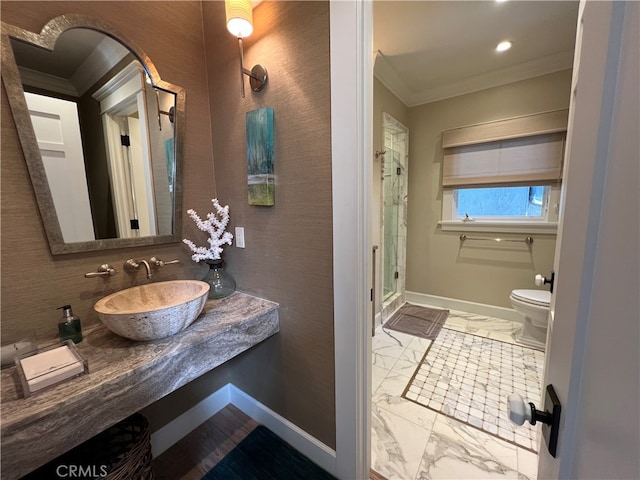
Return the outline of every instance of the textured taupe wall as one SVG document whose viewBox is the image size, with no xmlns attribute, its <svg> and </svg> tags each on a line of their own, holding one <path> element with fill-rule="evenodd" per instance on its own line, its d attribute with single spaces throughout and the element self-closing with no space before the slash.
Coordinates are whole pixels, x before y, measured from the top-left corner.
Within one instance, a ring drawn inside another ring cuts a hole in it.
<svg viewBox="0 0 640 480">
<path fill-rule="evenodd" d="M 373 152 L 384 151 L 383 113 L 387 113 L 409 128 L 409 108 L 405 105 L 387 88 L 376 78 L 374 78 L 373 111 Z M 381 159 L 373 158 L 372 198 L 370 207 L 371 215 L 371 239 L 373 245 L 381 246 L 381 220 L 382 170 Z M 380 311 L 383 281 L 382 276 L 382 252 L 379 248 L 376 253 L 376 303 L 375 307 L 376 313 Z M 411 167 L 409 161 L 409 173 Z"/>
<path fill-rule="evenodd" d="M 231 208 L 232 225 L 246 226 L 246 250 L 227 247 L 225 254 L 229 269 L 236 277 L 239 289 L 280 303 L 281 333 L 144 410 L 155 430 L 230 381 L 333 448 L 335 444 L 332 266 L 331 166 L 328 2 L 264 2 L 254 11 L 255 34 L 245 42 L 247 65 L 261 60 L 272 75 L 264 93 L 240 99 L 236 41 L 225 31 L 223 2 L 2 2 L 2 20 L 38 32 L 49 19 L 64 13 L 82 13 L 103 18 L 133 40 L 153 59 L 161 78 L 186 88 L 186 112 L 184 206 L 205 213 L 211 210 L 210 200 L 215 194 Z M 181 244 L 54 257 L 49 252 L 12 118 L 6 113 L 2 118 L 2 335 L 7 341 L 17 337 L 22 329 L 35 330 L 43 337 L 56 336 L 57 305 L 71 303 L 85 326 L 98 321 L 91 307 L 102 295 L 131 285 L 129 276 L 122 273 L 105 283 L 100 279 L 83 279 L 83 274 L 108 261 L 120 269 L 123 261 L 130 257 L 147 258 L 155 254 L 167 259 L 180 258 L 183 263 L 160 272 L 160 279 L 197 277 L 198 268 L 190 261 L 187 247 Z M 276 135 L 276 206 L 271 208 L 248 207 L 247 200 L 244 112 L 267 104 L 275 109 Z M 186 218 L 184 236 L 194 239 L 201 235 Z M 222 172 L 214 179 L 212 157 L 212 131 L 215 138 L 216 171 Z M 9 112 L 3 88 L 2 112 Z M 203 40 L 203 8 L 207 38 Z M 209 86 L 212 100 L 209 112 Z M 216 118 L 212 130 L 211 115 Z"/>
<path fill-rule="evenodd" d="M 246 80 L 246 99 L 240 96 L 237 41 L 224 28 L 224 4 L 220 2 L 203 2 L 208 64 L 215 164 L 219 200 L 230 206 L 231 226 L 245 227 L 246 249 L 229 248 L 224 257 L 241 290 L 280 303 L 280 332 L 275 341 L 260 346 L 234 363 L 231 378 L 234 384 L 331 447 L 335 445 L 331 170 L 329 24 L 329 2 L 261 2 L 254 11 L 254 33 L 245 40 L 245 66 L 249 68 L 256 63 L 263 63 L 269 71 L 269 83 L 261 94 L 252 92 Z M 264 106 L 274 108 L 276 197 L 274 207 L 248 206 L 245 119 L 246 112 Z"/>
<path fill-rule="evenodd" d="M 480 243 L 469 243 L 460 249 L 459 232 L 442 232 L 437 224 L 441 217 L 442 202 L 441 173 L 442 151 L 441 147 L 442 133 L 444 129 L 569 107 L 571 70 L 560 72 L 412 108 L 409 112 L 410 151 L 406 290 L 510 308 L 508 297 L 513 288 L 535 288 L 533 278 L 536 273 L 549 273 L 552 267 L 556 235 L 534 235 L 535 241 L 530 251 L 523 245 L 515 244 L 511 246 Z M 523 238 L 523 234 L 499 236 L 511 238 Z"/>
<path fill-rule="evenodd" d="M 129 286 L 132 279 L 121 270 L 123 262 L 130 257 L 149 259 L 153 254 L 168 260 L 179 258 L 183 263 L 179 266 L 171 266 L 159 273 L 158 279 L 194 277 L 195 269 L 188 256 L 188 248 L 181 244 L 143 248 L 123 249 L 55 257 L 51 255 L 38 212 L 34 195 L 3 87 L 2 110 L 1 210 L 2 220 L 1 324 L 3 342 L 15 339 L 22 330 L 35 330 L 40 337 L 56 337 L 57 331 L 58 306 L 70 303 L 85 326 L 99 321 L 92 308 L 95 301 L 107 293 Z M 201 9 L 200 2 L 1 2 L 2 21 L 39 33 L 49 19 L 65 13 L 80 13 L 103 19 L 136 42 L 152 58 L 161 78 L 186 88 L 185 175 L 184 204 L 204 210 L 215 193 L 209 113 L 207 106 L 207 91 Z M 100 278 L 84 279 L 84 273 L 95 270 L 102 263 L 112 263 L 121 272 L 106 283 Z M 138 275 L 137 282 L 145 282 L 144 275 Z M 194 231 L 187 223 L 186 231 Z"/>
</svg>

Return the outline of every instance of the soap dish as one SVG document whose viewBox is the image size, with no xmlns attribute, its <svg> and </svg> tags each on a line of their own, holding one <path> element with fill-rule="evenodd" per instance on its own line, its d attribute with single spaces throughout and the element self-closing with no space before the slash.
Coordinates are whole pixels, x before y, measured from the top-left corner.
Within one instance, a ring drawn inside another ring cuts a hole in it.
<svg viewBox="0 0 640 480">
<path fill-rule="evenodd" d="M 25 398 L 35 393 L 81 375 L 88 373 L 88 362 L 77 351 L 74 344 L 70 339 L 61 343 L 26 354 L 17 356 L 15 362 Z"/>
</svg>

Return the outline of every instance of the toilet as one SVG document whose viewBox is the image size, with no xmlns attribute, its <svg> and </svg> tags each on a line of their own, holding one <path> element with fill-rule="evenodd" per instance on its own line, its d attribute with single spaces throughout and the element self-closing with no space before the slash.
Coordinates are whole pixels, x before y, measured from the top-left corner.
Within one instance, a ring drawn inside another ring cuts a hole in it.
<svg viewBox="0 0 640 480">
<path fill-rule="evenodd" d="M 524 322 L 522 329 L 516 335 L 516 341 L 521 344 L 544 351 L 545 350 L 547 329 L 551 295 L 549 291 L 540 290 L 519 289 L 513 290 L 509 298 L 512 306 L 516 312 L 523 316 Z"/>
</svg>

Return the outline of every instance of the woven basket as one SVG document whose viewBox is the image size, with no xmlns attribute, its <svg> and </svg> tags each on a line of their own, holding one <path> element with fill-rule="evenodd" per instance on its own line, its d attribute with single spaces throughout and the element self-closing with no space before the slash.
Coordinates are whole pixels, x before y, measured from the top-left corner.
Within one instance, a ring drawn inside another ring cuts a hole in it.
<svg viewBox="0 0 640 480">
<path fill-rule="evenodd" d="M 74 478 L 91 479 L 128 480 L 153 480 L 153 474 L 151 466 L 151 459 L 150 430 L 148 422 L 145 417 L 139 414 L 134 414 L 90 439 L 40 468 L 25 478 L 59 478 L 55 471 L 60 466 L 68 466 L 72 465 L 82 467 L 84 474 Z"/>
<path fill-rule="evenodd" d="M 152 458 L 150 440 L 150 430 L 148 422 L 145 417 L 139 414 L 135 414 L 128 418 L 108 429 L 100 435 L 105 435 L 105 444 L 95 445 L 109 454 L 110 466 L 106 477 L 100 477 L 110 480 L 150 480 L 154 478 L 151 466 Z"/>
</svg>

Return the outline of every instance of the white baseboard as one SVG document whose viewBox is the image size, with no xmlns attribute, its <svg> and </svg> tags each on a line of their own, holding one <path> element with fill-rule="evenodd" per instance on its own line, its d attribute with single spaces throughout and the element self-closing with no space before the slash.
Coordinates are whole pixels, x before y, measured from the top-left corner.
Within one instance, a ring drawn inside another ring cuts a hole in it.
<svg viewBox="0 0 640 480">
<path fill-rule="evenodd" d="M 308 458 L 330 473 L 335 475 L 336 469 L 336 452 L 288 420 L 278 414 L 230 383 L 215 392 L 175 419 L 152 434 L 151 438 L 152 456 L 156 457 L 164 452 L 218 412 L 227 405 L 231 403 L 257 422 L 265 426 Z"/>
<path fill-rule="evenodd" d="M 503 307 L 496 306 L 461 300 L 414 292 L 406 291 L 406 300 L 411 303 L 422 304 L 462 311 L 497 318 L 509 320 L 518 323 L 523 323 L 523 319 L 515 310 Z"/>
<path fill-rule="evenodd" d="M 227 384 L 158 430 L 151 435 L 151 445 L 153 458 L 157 457 L 217 413 L 223 408 L 230 403 L 230 384 Z"/>
<path fill-rule="evenodd" d="M 380 325 L 382 324 L 382 316 L 381 312 L 378 312 L 375 316 L 374 320 L 374 324 L 376 328 Z"/>
<path fill-rule="evenodd" d="M 230 402 L 256 421 L 262 424 L 271 430 L 278 436 L 294 447 L 298 451 L 335 476 L 336 466 L 336 452 L 291 422 L 254 399 L 230 383 Z"/>
</svg>

